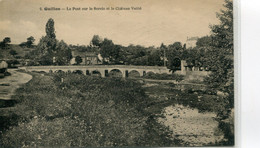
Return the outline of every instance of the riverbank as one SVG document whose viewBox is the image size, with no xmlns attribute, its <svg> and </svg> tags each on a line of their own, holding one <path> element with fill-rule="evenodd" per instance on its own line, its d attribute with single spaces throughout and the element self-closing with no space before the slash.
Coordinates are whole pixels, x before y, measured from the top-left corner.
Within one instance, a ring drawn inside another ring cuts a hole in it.
<svg viewBox="0 0 260 148">
<path fill-rule="evenodd" d="M 234 135 L 234 120 L 232 112 L 229 119 L 223 121 L 219 115 L 221 113 L 228 110 L 225 107 L 226 99 L 220 96 L 215 95 L 210 93 L 206 90 L 204 85 L 199 84 L 197 85 L 192 83 L 183 85 L 181 84 L 174 84 L 160 81 L 156 82 L 150 81 L 143 81 L 143 86 L 147 95 L 153 99 L 153 103 L 148 106 L 147 110 L 152 113 L 156 113 L 155 119 L 163 126 L 167 127 L 171 136 L 169 137 L 172 139 L 179 139 L 179 146 L 213 146 L 234 145 L 233 137 Z"/>
</svg>

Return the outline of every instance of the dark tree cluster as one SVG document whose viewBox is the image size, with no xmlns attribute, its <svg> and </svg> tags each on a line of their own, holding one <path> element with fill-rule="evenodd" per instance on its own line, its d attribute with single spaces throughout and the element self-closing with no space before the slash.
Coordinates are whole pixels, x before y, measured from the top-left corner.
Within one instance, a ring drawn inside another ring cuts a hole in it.
<svg viewBox="0 0 260 148">
<path fill-rule="evenodd" d="M 19 46 L 24 47 L 30 48 L 35 47 L 33 45 L 35 41 L 35 38 L 33 36 L 29 36 L 31 37 L 28 37 L 26 42 L 21 42 L 23 43 L 19 44 Z"/>
<path fill-rule="evenodd" d="M 1 43 L 0 41 L 0 48 L 5 49 L 9 49 L 9 45 L 11 42 L 11 38 L 9 37 L 5 37 Z"/>
</svg>

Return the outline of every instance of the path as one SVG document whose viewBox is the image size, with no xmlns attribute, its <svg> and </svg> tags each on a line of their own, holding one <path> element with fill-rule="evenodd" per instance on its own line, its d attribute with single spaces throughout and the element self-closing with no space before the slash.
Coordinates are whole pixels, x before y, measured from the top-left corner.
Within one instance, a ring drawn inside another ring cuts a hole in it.
<svg viewBox="0 0 260 148">
<path fill-rule="evenodd" d="M 8 73 L 9 72 L 12 74 L 9 76 L 7 76 L 1 79 L 0 80 L 0 100 L 10 100 L 12 95 L 13 95 L 16 89 L 20 87 L 22 84 L 26 83 L 32 79 L 32 76 L 28 74 L 16 71 L 15 69 L 8 69 Z"/>
</svg>

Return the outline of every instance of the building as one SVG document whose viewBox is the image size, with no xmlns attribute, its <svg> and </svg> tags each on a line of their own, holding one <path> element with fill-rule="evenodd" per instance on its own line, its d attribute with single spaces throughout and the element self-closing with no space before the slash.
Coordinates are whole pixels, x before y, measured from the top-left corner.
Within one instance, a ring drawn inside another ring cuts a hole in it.
<svg viewBox="0 0 260 148">
<path fill-rule="evenodd" d="M 5 75 L 7 71 L 8 66 L 7 62 L 3 61 L 0 61 L 0 78 L 3 78 Z"/>
<path fill-rule="evenodd" d="M 76 65 L 76 60 L 74 59 L 78 56 L 81 57 L 82 61 L 80 64 L 81 65 L 93 65 L 102 64 L 102 59 L 101 57 L 100 59 L 101 55 L 94 52 L 81 52 L 76 50 L 72 50 L 72 58 L 70 62 L 70 64 L 74 65 L 75 63 Z"/>
<path fill-rule="evenodd" d="M 186 48 L 192 48 L 196 46 L 197 40 L 200 38 L 198 37 L 187 37 L 186 44 Z"/>
</svg>

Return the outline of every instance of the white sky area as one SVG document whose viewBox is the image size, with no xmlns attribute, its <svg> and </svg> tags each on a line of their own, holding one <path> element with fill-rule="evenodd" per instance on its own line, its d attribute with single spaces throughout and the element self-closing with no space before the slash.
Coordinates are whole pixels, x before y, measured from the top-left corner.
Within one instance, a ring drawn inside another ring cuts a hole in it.
<svg viewBox="0 0 260 148">
<path fill-rule="evenodd" d="M 0 0 L 0 41 L 5 37 L 11 37 L 12 44 L 18 44 L 25 41 L 27 37 L 31 36 L 35 37 L 37 44 L 41 37 L 45 35 L 45 25 L 49 18 L 53 18 L 55 22 L 56 39 L 64 41 L 69 44 L 88 45 L 94 34 L 96 34 L 102 37 L 112 39 L 114 43 L 126 46 L 130 44 L 149 46 L 160 46 L 161 42 L 167 45 L 179 41 L 185 44 L 187 37 L 210 35 L 210 30 L 209 25 L 220 23 L 216 16 L 216 12 L 223 8 L 224 0 Z M 133 7 L 142 7 L 142 10 L 132 10 L 128 11 L 124 10 L 96 11 L 40 11 L 40 7 L 56 7 L 60 8 L 73 7 Z"/>
</svg>

